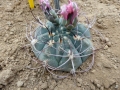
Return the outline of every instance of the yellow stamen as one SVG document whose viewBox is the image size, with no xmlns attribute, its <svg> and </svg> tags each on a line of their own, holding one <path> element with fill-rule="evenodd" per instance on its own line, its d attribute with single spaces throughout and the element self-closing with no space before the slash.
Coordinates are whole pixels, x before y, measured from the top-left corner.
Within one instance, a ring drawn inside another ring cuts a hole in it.
<svg viewBox="0 0 120 90">
<path fill-rule="evenodd" d="M 28 0 L 30 8 L 33 9 L 34 7 L 34 0 Z"/>
</svg>

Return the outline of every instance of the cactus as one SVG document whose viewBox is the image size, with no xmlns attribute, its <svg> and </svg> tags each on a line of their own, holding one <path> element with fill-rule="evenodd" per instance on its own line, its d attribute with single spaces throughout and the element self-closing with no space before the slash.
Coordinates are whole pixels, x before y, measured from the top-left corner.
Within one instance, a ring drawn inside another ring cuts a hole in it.
<svg viewBox="0 0 120 90">
<path fill-rule="evenodd" d="M 78 14 L 78 8 L 76 3 L 69 0 L 69 3 L 65 5 L 63 5 L 58 11 L 59 7 L 59 0 L 54 0 L 55 2 L 55 7 L 57 10 L 56 12 L 50 5 L 49 1 L 47 0 L 40 0 L 41 7 L 48 21 L 47 21 L 45 25 L 40 21 L 40 19 L 36 20 L 40 23 L 40 26 L 33 32 L 35 32 L 31 41 L 32 47 L 32 49 L 35 55 L 40 61 L 44 62 L 45 65 L 48 66 L 49 69 L 56 70 L 66 71 L 68 72 L 75 73 L 77 68 L 81 66 L 80 65 L 87 60 L 89 56 L 94 54 L 94 50 L 93 45 L 91 39 L 91 34 L 89 30 L 90 29 L 89 27 L 85 27 L 83 24 L 79 23 L 78 22 L 77 18 Z"/>
</svg>

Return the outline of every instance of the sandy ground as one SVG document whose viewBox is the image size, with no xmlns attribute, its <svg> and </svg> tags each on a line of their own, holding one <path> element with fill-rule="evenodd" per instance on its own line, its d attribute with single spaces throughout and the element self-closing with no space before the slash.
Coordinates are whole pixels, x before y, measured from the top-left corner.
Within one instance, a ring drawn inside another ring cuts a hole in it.
<svg viewBox="0 0 120 90">
<path fill-rule="evenodd" d="M 75 77 L 71 76 L 62 80 L 57 80 L 52 77 L 48 72 L 43 73 L 43 69 L 35 69 L 31 70 L 26 67 L 36 68 L 40 66 L 39 64 L 33 61 L 34 55 L 31 51 L 31 47 L 23 47 L 26 45 L 30 43 L 26 38 L 25 33 L 26 28 L 26 24 L 29 23 L 34 20 L 34 19 L 30 12 L 28 5 L 27 0 L 0 0 L 0 90 L 120 90 L 120 0 L 76 0 L 77 3 L 80 8 L 80 12 L 85 12 L 87 17 L 91 20 L 95 15 L 97 20 L 94 26 L 94 28 L 98 30 L 102 33 L 105 38 L 105 42 L 106 46 L 95 54 L 95 63 L 93 67 L 89 72 L 83 73 L 77 73 Z M 38 3 L 36 1 L 36 7 L 33 11 L 35 15 L 40 17 L 43 22 L 44 20 L 44 16 L 39 7 Z M 99 40 L 101 38 L 97 35 L 93 35 L 93 41 L 97 47 L 100 47 L 101 43 L 97 44 L 95 39 Z M 83 68 L 88 66 L 88 62 L 91 60 L 89 58 L 82 66 Z M 61 3 L 67 2 L 67 0 L 61 0 Z M 57 72 L 55 73 L 65 74 L 67 74 L 63 72 Z M 81 17 L 79 17 L 79 20 L 81 20 Z"/>
</svg>

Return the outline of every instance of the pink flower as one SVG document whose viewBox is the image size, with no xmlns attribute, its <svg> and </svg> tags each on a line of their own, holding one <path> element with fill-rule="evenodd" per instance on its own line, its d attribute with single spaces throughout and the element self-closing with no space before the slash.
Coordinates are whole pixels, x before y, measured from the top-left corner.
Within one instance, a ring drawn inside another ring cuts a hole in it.
<svg viewBox="0 0 120 90">
<path fill-rule="evenodd" d="M 72 24 L 75 18 L 76 18 L 78 14 L 77 15 L 78 11 L 78 8 L 76 3 L 71 1 L 72 0 L 69 0 L 69 4 L 61 6 L 61 14 L 65 20 L 70 20 L 70 24 Z"/>
<path fill-rule="evenodd" d="M 49 0 L 39 0 L 39 1 L 41 5 L 41 7 L 43 11 L 50 10 L 50 4 Z"/>
</svg>

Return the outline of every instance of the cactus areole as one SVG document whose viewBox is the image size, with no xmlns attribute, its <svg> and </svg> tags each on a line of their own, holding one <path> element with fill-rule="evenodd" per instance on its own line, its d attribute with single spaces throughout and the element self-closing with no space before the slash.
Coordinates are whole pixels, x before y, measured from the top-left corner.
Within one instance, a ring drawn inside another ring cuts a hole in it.
<svg viewBox="0 0 120 90">
<path fill-rule="evenodd" d="M 89 56 L 93 54 L 93 47 L 91 39 L 91 35 L 89 29 L 82 24 L 77 22 L 79 21 L 77 20 L 78 12 L 78 8 L 76 3 L 69 0 L 69 3 L 65 5 L 62 6 L 58 12 L 51 8 L 48 0 L 40 0 L 40 4 L 42 4 L 42 10 L 43 10 L 48 21 L 47 21 L 45 26 L 41 27 L 43 26 L 38 27 L 35 31 L 34 37 L 36 37 L 36 40 L 33 45 L 32 43 L 32 48 L 35 55 L 38 59 L 44 62 L 45 61 L 49 66 L 54 67 L 54 70 L 58 70 L 70 72 L 72 71 L 75 72 L 75 71 L 81 64 L 87 60 Z"/>
</svg>

